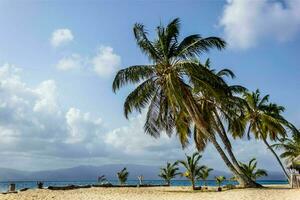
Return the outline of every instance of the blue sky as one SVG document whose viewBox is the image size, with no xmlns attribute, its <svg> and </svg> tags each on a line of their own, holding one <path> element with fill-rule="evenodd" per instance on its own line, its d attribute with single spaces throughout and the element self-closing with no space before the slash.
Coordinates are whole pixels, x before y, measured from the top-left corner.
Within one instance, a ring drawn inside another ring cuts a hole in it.
<svg viewBox="0 0 300 200">
<path fill-rule="evenodd" d="M 198 33 L 204 36 L 217 36 L 225 38 L 229 47 L 223 52 L 213 51 L 202 56 L 202 60 L 211 57 L 213 67 L 218 68 L 229 67 L 236 73 L 237 77 L 234 83 L 241 84 L 252 90 L 259 88 L 265 94 L 271 94 L 271 100 L 286 107 L 285 117 L 300 127 L 300 109 L 298 103 L 300 96 L 300 72 L 299 59 L 300 29 L 299 0 L 269 1 L 265 0 L 253 1 L 195 1 L 128 1 L 54 1 L 0 1 L 0 23 L 1 27 L 0 48 L 0 129 L 0 155 L 2 167 L 22 168 L 26 167 L 30 170 L 45 169 L 74 166 L 79 164 L 130 163 L 162 164 L 167 160 L 181 158 L 184 154 L 175 138 L 169 139 L 165 137 L 157 140 L 144 135 L 142 128 L 144 115 L 134 114 L 129 121 L 124 118 L 122 104 L 131 87 L 124 89 L 115 95 L 111 89 L 112 77 L 117 70 L 130 65 L 148 63 L 147 59 L 138 49 L 133 38 L 132 27 L 135 22 L 145 23 L 149 31 L 150 37 L 154 37 L 154 28 L 161 23 L 165 24 L 175 17 L 180 17 L 182 25 L 182 36 Z M 271 170 L 278 170 L 277 165 L 261 143 L 254 141 L 238 141 L 235 147 L 239 158 L 246 160 L 256 155 L 262 166 L 272 166 Z M 204 154 L 204 159 L 208 164 L 223 167 L 223 163 L 216 158 L 214 150 L 209 147 Z M 192 146 L 185 151 L 193 152 Z"/>
</svg>

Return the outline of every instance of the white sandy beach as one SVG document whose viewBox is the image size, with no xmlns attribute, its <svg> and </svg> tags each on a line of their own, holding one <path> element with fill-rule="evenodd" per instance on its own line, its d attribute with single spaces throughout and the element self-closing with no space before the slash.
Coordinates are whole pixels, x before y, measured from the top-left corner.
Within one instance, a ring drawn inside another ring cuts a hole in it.
<svg viewBox="0 0 300 200">
<path fill-rule="evenodd" d="M 211 192 L 191 191 L 189 187 L 167 187 L 145 188 L 97 188 L 81 189 L 65 191 L 53 191 L 46 189 L 39 190 L 35 189 L 17 193 L 17 194 L 0 194 L 0 200 L 72 200 L 194 200 L 198 199 L 205 200 L 273 200 L 295 200 L 300 199 L 300 189 L 291 189 L 286 185 L 278 185 L 276 186 L 267 186 L 267 188 L 259 189 L 236 189 L 220 192 Z"/>
</svg>

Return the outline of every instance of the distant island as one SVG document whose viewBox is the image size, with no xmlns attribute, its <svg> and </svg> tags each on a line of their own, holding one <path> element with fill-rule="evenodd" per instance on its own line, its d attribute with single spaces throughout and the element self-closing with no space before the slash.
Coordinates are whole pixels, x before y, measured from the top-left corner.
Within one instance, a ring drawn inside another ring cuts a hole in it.
<svg viewBox="0 0 300 200">
<path fill-rule="evenodd" d="M 66 168 L 53 170 L 37 171 L 24 171 L 5 168 L 0 168 L 0 182 L 11 181 L 35 181 L 39 180 L 50 181 L 70 181 L 93 180 L 97 180 L 97 177 L 104 174 L 108 180 L 117 180 L 116 172 L 126 166 L 130 172 L 129 176 L 129 180 L 137 180 L 139 175 L 143 175 L 146 180 L 161 180 L 158 176 L 160 166 L 141 165 L 123 164 L 108 164 L 110 165 L 92 166 L 88 165 L 72 167 L 73 168 Z M 269 171 L 269 176 L 262 178 L 265 180 L 285 180 L 284 175 L 280 172 L 275 172 Z M 214 170 L 210 175 L 209 179 L 214 179 L 215 175 L 221 174 L 225 176 L 230 177 L 230 173 L 222 171 Z"/>
</svg>

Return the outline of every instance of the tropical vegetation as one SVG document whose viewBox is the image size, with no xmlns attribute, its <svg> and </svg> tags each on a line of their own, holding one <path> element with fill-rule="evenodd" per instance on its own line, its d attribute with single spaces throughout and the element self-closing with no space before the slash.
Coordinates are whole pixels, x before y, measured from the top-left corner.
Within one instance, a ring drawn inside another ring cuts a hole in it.
<svg viewBox="0 0 300 200">
<path fill-rule="evenodd" d="M 179 168 L 177 166 L 178 163 L 177 162 L 171 163 L 167 162 L 167 163 L 166 167 L 162 167 L 160 171 L 159 178 L 160 176 L 163 180 L 164 178 L 165 183 L 169 186 L 170 186 L 171 182 L 172 179 L 176 177 L 176 176 L 180 174 L 180 172 L 178 172 Z"/>
<path fill-rule="evenodd" d="M 211 171 L 213 171 L 213 170 L 212 168 L 204 167 L 201 171 L 199 175 L 198 174 L 198 179 L 201 179 L 203 181 L 203 185 L 206 186 L 207 186 L 207 180 Z"/>
<path fill-rule="evenodd" d="M 196 189 L 196 185 L 195 184 L 197 180 L 202 172 L 202 171 L 207 167 L 203 165 L 199 165 L 199 162 L 202 156 L 197 152 L 195 152 L 190 156 L 186 155 L 186 160 L 179 160 L 178 162 L 184 167 L 186 171 L 182 173 L 182 176 L 186 177 L 187 179 L 191 181 L 192 189 L 194 190 Z"/>
<path fill-rule="evenodd" d="M 227 152 L 229 157 L 226 157 L 225 152 L 219 151 L 221 152 L 221 156 L 238 181 L 243 185 L 254 186 L 259 186 L 248 180 L 243 173 L 240 167 L 237 159 L 233 152 L 231 143 L 229 139 L 228 134 L 232 134 L 233 136 L 240 135 L 244 130 L 243 124 L 239 121 L 243 116 L 245 101 L 240 97 L 247 89 L 239 85 L 228 85 L 226 90 L 226 94 L 219 97 L 223 99 L 216 98 L 215 96 L 208 93 L 203 93 L 196 85 L 194 88 L 195 98 L 201 111 L 206 117 L 207 124 L 207 128 L 210 132 L 221 140 L 224 146 L 225 151 Z M 235 78 L 235 74 L 230 70 L 225 68 L 218 71 L 211 68 L 211 63 L 209 59 L 207 59 L 204 66 L 222 82 L 225 84 L 226 82 L 225 77 Z M 196 128 L 194 130 L 194 138 L 197 145 L 197 149 L 200 151 L 203 151 L 208 143 L 210 139 L 200 130 Z M 248 183 L 244 182 L 248 181 Z"/>
<path fill-rule="evenodd" d="M 99 184 L 100 182 L 102 184 L 107 182 L 107 180 L 105 176 L 106 175 L 102 175 L 100 176 L 99 176 L 97 180 Z"/>
<path fill-rule="evenodd" d="M 245 163 L 240 162 L 240 165 L 243 170 L 245 174 L 253 180 L 256 181 L 256 179 L 264 176 L 268 176 L 267 171 L 263 169 L 256 169 L 257 167 L 257 163 L 256 158 L 252 158 L 247 164 Z"/>
<path fill-rule="evenodd" d="M 280 157 L 285 159 L 287 164 L 291 165 L 290 166 L 290 168 L 298 170 L 299 174 L 300 172 L 300 134 L 293 134 L 291 138 L 284 138 L 280 140 L 280 142 L 273 145 L 271 146 L 277 149 L 283 150 L 283 152 L 280 156 Z"/>
<path fill-rule="evenodd" d="M 166 26 L 160 25 L 156 28 L 156 36 L 153 40 L 149 39 L 148 32 L 143 24 L 138 23 L 134 25 L 133 32 L 136 42 L 141 51 L 148 57 L 149 63 L 144 65 L 135 65 L 119 70 L 114 79 L 112 86 L 114 92 L 128 84 L 132 84 L 137 87 L 126 97 L 124 104 L 124 114 L 127 119 L 133 111 L 146 112 L 146 118 L 144 126 L 144 132 L 156 138 L 165 133 L 169 136 L 177 134 L 183 148 L 187 147 L 192 137 L 198 150 L 203 151 L 209 142 L 211 143 L 241 186 L 248 187 L 261 187 L 254 180 L 247 176 L 235 155 L 229 137 L 229 133 L 236 139 L 253 133 L 257 139 L 261 139 L 275 156 L 285 173 L 284 167 L 276 153 L 267 140 L 276 141 L 287 136 L 287 129 L 296 132 L 295 127 L 282 117 L 283 107 L 268 102 L 268 97 L 260 98 L 259 92 L 249 93 L 244 87 L 237 85 L 230 85 L 226 82 L 226 78 L 235 78 L 234 72 L 225 68 L 219 71 L 211 68 L 210 60 L 208 58 L 205 63 L 201 63 L 200 56 L 212 49 L 223 50 L 226 46 L 226 42 L 218 37 L 205 37 L 195 34 L 184 37 L 180 36 L 180 21 L 177 17 Z M 195 183 L 196 174 L 186 174 Z M 198 154 L 188 158 L 196 160 L 200 159 Z M 184 165 L 189 166 L 188 160 Z M 245 131 L 248 124 L 248 132 Z"/>
<path fill-rule="evenodd" d="M 224 176 L 216 176 L 215 179 L 216 183 L 218 186 L 218 191 L 221 191 L 221 185 L 226 179 L 226 177 Z"/>
<path fill-rule="evenodd" d="M 251 187 L 259 186 L 246 176 L 242 174 L 237 164 L 234 165 L 224 152 L 216 137 L 215 132 L 207 119 L 210 116 L 200 108 L 193 92 L 194 87 L 197 91 L 197 95 L 200 94 L 213 100 L 213 105 L 223 105 L 228 108 L 227 101 L 224 103 L 227 98 L 229 103 L 234 89 L 226 84 L 223 79 L 201 64 L 198 60 L 200 55 L 208 51 L 213 48 L 224 49 L 227 44 L 221 38 L 215 37 L 210 37 L 204 38 L 197 34 L 187 36 L 179 43 L 180 23 L 178 18 L 171 21 L 165 28 L 161 25 L 157 27 L 157 38 L 152 41 L 148 40 L 148 34 L 143 24 L 135 24 L 134 29 L 134 34 L 137 44 L 145 55 L 149 58 L 150 64 L 146 65 L 135 65 L 121 70 L 117 73 L 113 83 L 113 90 L 115 91 L 129 83 L 138 85 L 127 97 L 124 104 L 124 113 L 127 118 L 129 114 L 135 110 L 140 112 L 145 109 L 147 110 L 146 122 L 144 128 L 145 132 L 155 137 L 159 136 L 161 132 L 165 132 L 169 135 L 177 133 L 183 147 L 186 147 L 191 133 L 190 127 L 193 122 L 195 125 L 194 138 L 199 149 L 203 143 L 211 142 L 214 146 L 227 166 L 237 178 L 241 185 Z M 225 139 L 226 143 L 222 142 L 228 151 L 230 141 Z"/>
<path fill-rule="evenodd" d="M 117 173 L 117 176 L 119 181 L 121 185 L 124 185 L 126 182 L 128 178 L 129 174 L 129 173 L 126 168 L 123 168 L 122 170 Z"/>
<path fill-rule="evenodd" d="M 255 138 L 262 140 L 267 147 L 272 153 L 275 157 L 282 169 L 287 179 L 289 179 L 289 176 L 284 166 L 279 157 L 270 144 L 269 145 L 268 139 L 272 141 L 277 141 L 281 138 L 286 138 L 287 134 L 287 128 L 293 132 L 298 132 L 296 128 L 282 116 L 282 112 L 284 111 L 284 107 L 278 105 L 274 103 L 269 103 L 269 95 L 261 97 L 260 90 L 255 90 L 257 91 L 251 93 L 247 92 L 243 95 L 246 102 L 246 105 L 244 118 L 244 122 L 249 124 L 247 134 L 248 138 L 250 138 L 250 133 L 253 133 Z"/>
</svg>

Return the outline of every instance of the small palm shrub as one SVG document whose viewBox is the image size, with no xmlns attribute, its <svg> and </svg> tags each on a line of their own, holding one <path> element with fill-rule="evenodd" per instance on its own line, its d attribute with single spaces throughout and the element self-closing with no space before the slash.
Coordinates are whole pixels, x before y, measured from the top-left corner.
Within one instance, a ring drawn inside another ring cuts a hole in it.
<svg viewBox="0 0 300 200">
<path fill-rule="evenodd" d="M 107 183 L 107 179 L 106 179 L 105 175 L 102 175 L 98 177 L 98 180 L 97 178 L 98 183 L 103 184 Z"/>
<path fill-rule="evenodd" d="M 209 177 L 210 172 L 214 169 L 206 167 L 200 172 L 200 173 L 198 177 L 196 178 L 199 179 L 203 180 L 204 186 L 207 186 L 207 182 L 206 182 L 208 177 Z"/>
<path fill-rule="evenodd" d="M 184 176 L 191 181 L 193 191 L 194 190 L 196 190 L 196 188 L 195 184 L 197 179 L 201 173 L 201 171 L 207 167 L 203 165 L 199 165 L 199 160 L 200 160 L 202 156 L 198 153 L 196 152 L 190 156 L 186 156 L 186 160 L 182 160 L 178 161 L 179 163 L 183 165 L 183 166 L 186 170 L 183 174 L 182 172 L 182 176 Z"/>
<path fill-rule="evenodd" d="M 160 174 L 158 176 L 162 178 L 168 186 L 170 186 L 171 180 L 172 179 L 176 177 L 176 176 L 180 174 L 178 171 L 179 170 L 178 166 L 177 168 L 178 162 L 175 162 L 172 164 L 168 162 L 167 161 L 167 166 L 162 168 L 161 169 Z"/>
<path fill-rule="evenodd" d="M 129 174 L 129 173 L 126 168 L 123 168 L 119 173 L 118 171 L 117 176 L 121 185 L 124 185 L 126 182 L 128 178 Z"/>
<path fill-rule="evenodd" d="M 257 162 L 255 158 L 254 158 L 250 160 L 247 164 L 240 162 L 240 166 L 244 173 L 246 175 L 254 181 L 256 181 L 256 179 L 264 176 L 268 176 L 267 171 L 263 169 L 256 169 L 257 167 Z"/>
<path fill-rule="evenodd" d="M 221 191 L 222 190 L 221 185 L 226 179 L 224 176 L 219 176 L 215 177 L 216 182 L 218 186 L 218 191 Z"/>
</svg>

